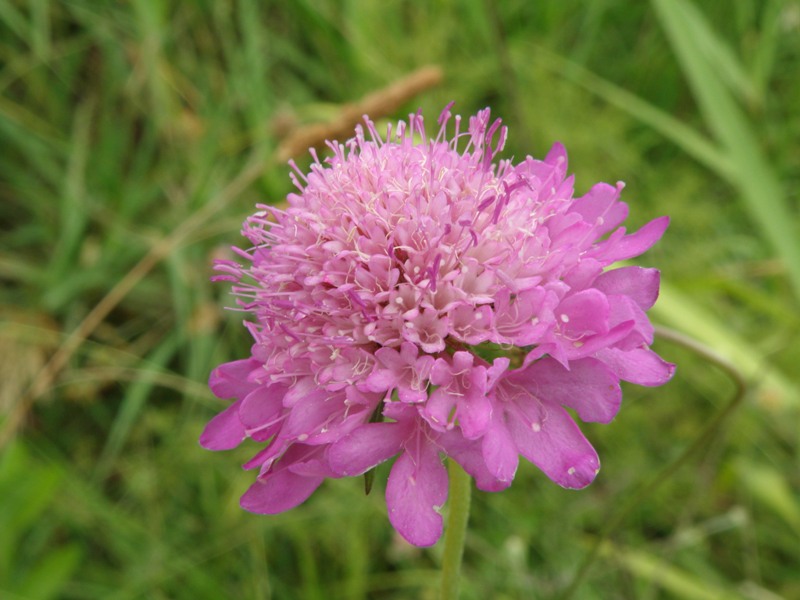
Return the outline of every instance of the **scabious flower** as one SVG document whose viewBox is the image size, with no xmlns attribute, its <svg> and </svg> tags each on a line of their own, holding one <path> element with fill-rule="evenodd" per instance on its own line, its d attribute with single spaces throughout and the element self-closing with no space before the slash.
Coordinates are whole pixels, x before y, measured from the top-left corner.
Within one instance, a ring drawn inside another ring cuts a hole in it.
<svg viewBox="0 0 800 600">
<path fill-rule="evenodd" d="M 505 143 L 507 130 L 484 109 L 469 119 L 467 128 L 447 107 L 439 118 L 437 135 L 429 138 L 419 112 L 381 136 L 369 119 L 346 144 L 329 144 L 333 155 L 321 162 L 316 155 L 307 176 L 292 163 L 297 193 L 289 194 L 287 210 L 264 205 L 243 224 L 250 248 L 236 251 L 240 261 L 218 261 L 216 280 L 231 281 L 241 309 L 252 314 L 246 325 L 254 341 L 249 357 L 219 366 L 210 376 L 210 387 L 217 397 L 236 400 L 208 424 L 200 441 L 211 450 L 232 449 L 248 437 L 265 445 L 244 467 L 258 470 L 256 481 L 240 500 L 245 510 L 272 515 L 300 505 L 329 477 L 358 476 L 395 456 L 385 490 L 391 524 L 410 543 L 421 546 L 435 544 L 442 532 L 441 508 L 447 499 L 448 479 L 442 456 L 458 461 L 482 490 L 498 491 L 512 484 L 521 454 L 563 488 L 583 488 L 595 478 L 600 465 L 597 454 L 576 425 L 568 408 L 584 421 L 607 423 L 613 419 L 621 402 L 620 379 L 651 387 L 667 382 L 675 369 L 650 350 L 654 331 L 645 313 L 658 296 L 659 271 L 635 266 L 608 267 L 643 253 L 663 235 L 669 219 L 659 217 L 630 235 L 622 225 L 629 208 L 618 199 L 623 186 L 599 183 L 576 199 L 564 148 L 556 143 L 543 160 L 493 161 Z"/>
</svg>

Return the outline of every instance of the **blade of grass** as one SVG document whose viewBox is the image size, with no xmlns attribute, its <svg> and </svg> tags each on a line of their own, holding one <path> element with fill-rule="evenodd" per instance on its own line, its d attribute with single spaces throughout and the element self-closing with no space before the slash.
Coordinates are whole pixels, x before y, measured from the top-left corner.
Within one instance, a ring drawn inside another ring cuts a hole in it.
<svg viewBox="0 0 800 600">
<path fill-rule="evenodd" d="M 784 190 L 761 147 L 760 141 L 747 117 L 721 79 L 719 71 L 709 57 L 707 44 L 703 41 L 712 31 L 705 18 L 691 3 L 685 0 L 652 0 L 658 16 L 685 75 L 705 121 L 734 166 L 729 180 L 739 191 L 745 207 L 767 242 L 771 244 L 783 262 L 796 299 L 800 299 L 800 243 L 793 224 L 796 220 L 785 200 Z"/>
<path fill-rule="evenodd" d="M 543 48 L 537 48 L 536 52 L 542 60 L 541 64 L 555 74 L 560 75 L 602 98 L 655 130 L 674 143 L 692 157 L 725 179 L 733 178 L 735 166 L 727 155 L 710 140 L 680 120 L 630 92 L 608 81 L 575 63 Z"/>
<path fill-rule="evenodd" d="M 89 212 L 86 207 L 85 175 L 88 161 L 90 129 L 95 102 L 90 99 L 81 104 L 75 112 L 72 141 L 68 154 L 68 162 L 64 179 L 62 195 L 59 208 L 60 214 L 58 231 L 59 237 L 54 249 L 52 262 L 50 264 L 50 278 L 54 281 L 62 281 L 68 278 L 63 271 L 75 262 L 75 256 L 79 250 L 84 232 L 87 225 Z"/>
<path fill-rule="evenodd" d="M 13 435 L 26 415 L 31 403 L 48 389 L 71 357 L 91 333 L 117 305 L 149 272 L 175 248 L 182 244 L 188 236 L 210 219 L 235 198 L 251 183 L 267 169 L 270 163 L 260 148 L 255 150 L 240 172 L 212 200 L 186 220 L 169 235 L 153 245 L 149 252 L 113 286 L 100 302 L 92 309 L 53 355 L 41 374 L 7 417 L 0 431 L 0 449 L 4 446 Z"/>
<path fill-rule="evenodd" d="M 786 6 L 783 0 L 771 0 L 764 11 L 761 24 L 761 29 L 757 45 L 754 50 L 750 68 L 759 96 L 763 97 L 767 90 L 769 79 L 773 72 L 776 63 L 776 59 L 781 38 L 782 21 L 781 14 Z"/>
<path fill-rule="evenodd" d="M 768 358 L 759 354 L 753 344 L 736 335 L 728 326 L 673 287 L 662 282 L 658 301 L 651 311 L 656 320 L 667 323 L 674 328 L 687 333 L 706 344 L 734 364 L 747 380 L 755 383 L 757 387 L 755 394 L 762 406 L 781 411 L 800 406 L 800 390 L 781 372 L 771 367 Z"/>
<path fill-rule="evenodd" d="M 793 530 L 800 536 L 800 500 L 791 488 L 788 479 L 790 475 L 781 472 L 771 465 L 746 461 L 741 461 L 737 466 L 737 473 L 742 483 L 759 503 L 774 512 Z"/>
<path fill-rule="evenodd" d="M 114 462 L 124 446 L 131 431 L 156 383 L 156 379 L 160 372 L 177 351 L 182 337 L 176 332 L 172 332 L 154 351 L 151 356 L 146 359 L 149 368 L 143 371 L 134 384 L 128 387 L 97 463 L 94 475 L 97 479 L 104 479 L 110 471 Z"/>
<path fill-rule="evenodd" d="M 674 566 L 660 558 L 639 549 L 631 550 L 606 542 L 601 551 L 602 556 L 619 564 L 633 574 L 670 592 L 676 597 L 686 600 L 719 600 L 723 598 L 731 600 L 743 600 L 744 598 L 728 586 L 716 585 L 708 581 L 707 577 L 702 578 Z"/>
</svg>

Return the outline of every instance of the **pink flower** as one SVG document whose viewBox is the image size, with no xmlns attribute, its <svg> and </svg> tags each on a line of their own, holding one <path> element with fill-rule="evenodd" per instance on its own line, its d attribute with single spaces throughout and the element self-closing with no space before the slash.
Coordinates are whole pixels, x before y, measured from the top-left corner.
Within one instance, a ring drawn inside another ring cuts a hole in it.
<svg viewBox="0 0 800 600">
<path fill-rule="evenodd" d="M 298 193 L 290 194 L 286 211 L 264 205 L 245 222 L 243 232 L 251 247 L 236 251 L 241 261 L 218 261 L 216 280 L 231 281 L 240 307 L 252 316 L 247 326 L 255 341 L 249 358 L 221 365 L 211 374 L 210 387 L 217 396 L 236 400 L 207 425 L 200 444 L 212 450 L 231 449 L 249 437 L 264 446 L 244 467 L 258 470 L 256 481 L 241 499 L 244 509 L 267 515 L 285 511 L 305 501 L 327 477 L 357 476 L 396 456 L 385 490 L 390 522 L 409 542 L 422 546 L 436 543 L 443 527 L 439 511 L 447 496 L 447 474 L 441 459 L 445 455 L 460 463 L 482 490 L 498 491 L 512 483 L 521 454 L 562 487 L 580 488 L 592 482 L 599 468 L 599 458 L 566 409 L 572 409 L 582 421 L 612 421 L 621 403 L 620 379 L 652 387 L 668 381 L 675 369 L 650 350 L 654 331 L 646 315 L 659 293 L 658 270 L 611 264 L 643 253 L 661 237 L 669 221 L 662 216 L 629 235 L 622 226 L 628 207 L 618 199 L 623 185 L 596 184 L 586 195 L 574 198 L 564 148 L 556 143 L 544 160 L 493 161 L 505 143 L 506 131 L 487 109 L 470 118 L 467 127 L 446 108 L 434 138 L 427 136 L 420 113 L 379 135 L 371 121 L 344 145 L 330 144 L 332 157 L 314 162 L 306 176 L 292 163 Z M 447 124 L 455 126 L 448 140 Z"/>
</svg>

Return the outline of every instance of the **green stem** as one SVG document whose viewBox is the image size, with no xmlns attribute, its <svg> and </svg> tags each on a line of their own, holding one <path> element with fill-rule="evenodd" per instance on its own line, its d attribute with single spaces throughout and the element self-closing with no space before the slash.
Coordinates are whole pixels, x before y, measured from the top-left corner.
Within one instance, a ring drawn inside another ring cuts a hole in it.
<svg viewBox="0 0 800 600">
<path fill-rule="evenodd" d="M 449 507 L 444 543 L 444 548 L 440 594 L 440 600 L 457 600 L 459 591 L 460 573 L 469 515 L 471 491 L 471 477 L 454 460 L 449 459 L 448 469 L 450 484 L 448 503 Z"/>
</svg>

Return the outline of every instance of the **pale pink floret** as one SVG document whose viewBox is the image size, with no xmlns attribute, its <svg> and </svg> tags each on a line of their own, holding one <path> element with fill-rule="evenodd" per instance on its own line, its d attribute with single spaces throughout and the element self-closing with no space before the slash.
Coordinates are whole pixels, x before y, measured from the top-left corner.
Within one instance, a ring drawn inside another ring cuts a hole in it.
<svg viewBox="0 0 800 600">
<path fill-rule="evenodd" d="M 241 499 L 246 510 L 272 515 L 303 503 L 326 478 L 359 475 L 396 456 L 385 489 L 391 524 L 411 543 L 430 546 L 442 532 L 441 507 L 447 496 L 447 475 L 441 456 L 458 461 L 483 490 L 499 491 L 512 483 L 521 454 L 562 487 L 579 488 L 591 483 L 600 467 L 598 457 L 566 409 L 585 421 L 610 422 L 621 404 L 620 379 L 646 386 L 668 382 L 675 368 L 650 350 L 654 332 L 646 313 L 658 297 L 659 271 L 637 267 L 608 268 L 615 262 L 638 256 L 660 239 L 669 221 L 663 216 L 629 235 L 622 226 L 629 208 L 618 199 L 623 185 L 596 184 L 583 196 L 575 199 L 564 148 L 556 143 L 543 161 L 528 157 L 516 164 L 495 158 L 505 143 L 506 129 L 485 110 L 470 119 L 466 126 L 447 109 L 441 114 L 437 136 L 428 138 L 420 113 L 380 136 L 369 119 L 346 144 L 330 144 L 331 156 L 291 175 L 299 191 L 289 195 L 286 211 L 264 205 L 245 222 L 243 232 L 251 248 L 236 251 L 240 261 L 218 261 L 216 279 L 231 282 L 241 309 L 253 315 L 246 325 L 254 340 L 250 358 L 219 366 L 209 380 L 215 395 L 236 400 L 207 425 L 200 444 L 214 450 L 234 448 L 247 437 L 266 445 L 244 467 L 258 470 L 258 479 Z"/>
</svg>

